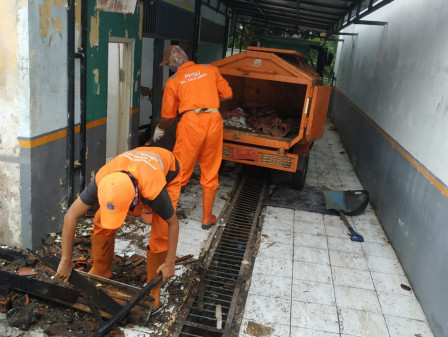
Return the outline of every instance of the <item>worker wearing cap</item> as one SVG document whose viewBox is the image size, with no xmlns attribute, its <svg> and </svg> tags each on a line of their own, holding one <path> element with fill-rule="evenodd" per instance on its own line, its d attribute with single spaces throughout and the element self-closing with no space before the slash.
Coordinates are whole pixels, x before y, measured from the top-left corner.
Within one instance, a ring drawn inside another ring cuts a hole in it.
<svg viewBox="0 0 448 337">
<path fill-rule="evenodd" d="M 192 174 L 197 158 L 201 171 L 200 183 L 202 187 L 203 211 L 202 228 L 207 229 L 216 223 L 216 217 L 212 213 L 216 192 L 219 185 L 218 178 L 218 172 L 222 159 L 223 133 L 223 124 L 221 115 L 218 109 L 221 101 L 232 98 L 232 91 L 228 83 L 221 75 L 215 66 L 203 64 L 196 64 L 190 60 L 182 48 L 176 45 L 172 45 L 165 50 L 164 59 L 160 64 L 162 66 L 167 65 L 175 74 L 167 80 L 164 91 L 160 122 L 155 129 L 153 140 L 157 141 L 165 134 L 165 130 L 169 127 L 179 114 L 181 118 L 177 125 L 176 140 L 173 152 L 182 164 L 182 186 L 186 185 Z"/>
<path fill-rule="evenodd" d="M 89 273 L 108 278 L 112 276 L 111 265 L 114 254 L 115 233 L 123 223 L 128 214 L 139 215 L 151 206 L 152 210 L 152 225 L 150 239 L 147 248 L 147 283 L 158 273 L 162 272 L 164 282 L 174 274 L 175 259 L 178 237 L 179 225 L 175 211 L 181 188 L 181 176 L 179 163 L 174 155 L 166 149 L 155 147 L 140 147 L 121 154 L 111 160 L 99 170 L 91 182 L 70 207 L 65 215 L 62 233 L 62 258 L 55 276 L 67 282 L 72 270 L 72 246 L 78 218 L 82 216 L 98 201 L 100 207 L 95 215 L 92 239 L 93 266 Z M 153 312 L 161 308 L 160 301 L 160 284 L 150 292 L 155 299 L 153 307 Z"/>
</svg>

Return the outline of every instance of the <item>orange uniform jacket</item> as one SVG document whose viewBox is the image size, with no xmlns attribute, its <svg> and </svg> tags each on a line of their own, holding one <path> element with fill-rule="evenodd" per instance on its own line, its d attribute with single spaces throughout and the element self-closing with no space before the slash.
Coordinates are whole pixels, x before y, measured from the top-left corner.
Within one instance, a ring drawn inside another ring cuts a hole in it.
<svg viewBox="0 0 448 337">
<path fill-rule="evenodd" d="M 161 115 L 164 118 L 175 118 L 178 110 L 181 115 L 181 113 L 199 108 L 213 108 L 218 109 L 220 104 L 219 97 L 228 98 L 232 96 L 232 91 L 226 80 L 221 75 L 217 67 L 211 65 L 201 64 L 195 64 L 192 60 L 182 65 L 176 73 L 167 80 L 164 91 Z"/>
<path fill-rule="evenodd" d="M 140 147 L 129 151 L 122 153 L 114 158 L 106 164 L 99 170 L 90 184 L 80 195 L 82 201 L 91 206 L 97 199 L 97 187 L 103 177 L 114 172 L 128 172 L 137 181 L 139 200 L 134 210 L 129 212 L 131 215 L 140 215 L 143 209 L 148 208 L 150 203 L 159 196 L 165 187 L 169 196 L 168 203 L 164 203 L 163 207 L 160 208 L 162 214 L 153 213 L 152 226 L 149 246 L 154 253 L 167 251 L 168 226 L 165 220 L 171 217 L 174 213 L 180 193 L 181 181 L 180 167 L 173 153 L 165 149 L 156 147 Z M 95 216 L 94 229 L 94 234 L 112 234 L 117 230 L 103 229 L 100 225 L 100 212 L 98 211 Z"/>
</svg>

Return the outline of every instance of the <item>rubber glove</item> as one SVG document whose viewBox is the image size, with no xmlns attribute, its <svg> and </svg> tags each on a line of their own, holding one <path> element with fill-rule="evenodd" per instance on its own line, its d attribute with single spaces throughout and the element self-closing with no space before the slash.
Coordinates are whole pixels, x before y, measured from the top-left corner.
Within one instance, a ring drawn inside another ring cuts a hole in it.
<svg viewBox="0 0 448 337">
<path fill-rule="evenodd" d="M 165 130 L 162 129 L 157 125 L 154 132 L 153 137 L 153 141 L 156 142 L 165 135 Z"/>
</svg>

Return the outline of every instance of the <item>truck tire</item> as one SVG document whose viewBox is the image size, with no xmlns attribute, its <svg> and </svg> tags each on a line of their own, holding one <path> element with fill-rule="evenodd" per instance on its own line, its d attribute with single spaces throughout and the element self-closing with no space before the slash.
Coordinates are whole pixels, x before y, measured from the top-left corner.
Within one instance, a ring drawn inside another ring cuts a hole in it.
<svg viewBox="0 0 448 337">
<path fill-rule="evenodd" d="M 292 180 L 292 187 L 295 189 L 302 190 L 305 184 L 305 183 L 308 167 L 309 156 L 305 156 L 301 155 L 298 160 L 297 168 L 297 172 L 293 173 Z"/>
</svg>

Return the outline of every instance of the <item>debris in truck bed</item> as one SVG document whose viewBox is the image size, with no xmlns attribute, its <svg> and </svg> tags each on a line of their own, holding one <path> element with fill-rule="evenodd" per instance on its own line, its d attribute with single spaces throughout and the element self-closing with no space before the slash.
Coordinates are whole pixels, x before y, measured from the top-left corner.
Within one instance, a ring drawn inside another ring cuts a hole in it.
<svg viewBox="0 0 448 337">
<path fill-rule="evenodd" d="M 300 118 L 282 117 L 288 115 L 284 113 L 277 113 L 268 105 L 252 103 L 248 103 L 240 107 L 236 107 L 229 111 L 224 111 L 222 114 L 224 126 L 232 128 L 243 129 L 249 132 L 254 132 L 266 134 L 276 137 L 284 137 L 300 129 Z"/>
</svg>

